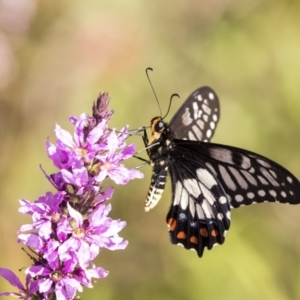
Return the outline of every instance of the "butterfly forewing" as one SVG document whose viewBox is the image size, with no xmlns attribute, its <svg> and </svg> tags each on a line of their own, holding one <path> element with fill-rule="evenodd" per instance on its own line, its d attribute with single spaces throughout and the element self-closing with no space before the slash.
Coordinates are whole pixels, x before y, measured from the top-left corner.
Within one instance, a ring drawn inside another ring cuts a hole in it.
<svg viewBox="0 0 300 300">
<path fill-rule="evenodd" d="M 210 141 L 215 131 L 217 123 L 220 117 L 219 100 L 215 92 L 211 88 L 207 87 L 201 87 L 192 93 L 178 110 L 169 123 L 170 128 L 178 139 L 183 139 L 203 141 Z"/>
</svg>

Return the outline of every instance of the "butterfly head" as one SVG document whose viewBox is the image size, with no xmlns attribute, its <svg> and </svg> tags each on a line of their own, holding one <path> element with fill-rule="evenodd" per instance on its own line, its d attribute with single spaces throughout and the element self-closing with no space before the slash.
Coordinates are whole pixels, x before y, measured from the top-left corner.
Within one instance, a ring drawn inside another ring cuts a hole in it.
<svg viewBox="0 0 300 300">
<path fill-rule="evenodd" d="M 149 138 L 148 145 L 149 146 L 155 143 L 159 142 L 159 141 L 164 133 L 165 132 L 169 132 L 169 128 L 167 124 L 163 121 L 162 117 L 154 117 L 151 121 L 151 126 L 150 124 L 151 130 L 151 137 Z"/>
</svg>

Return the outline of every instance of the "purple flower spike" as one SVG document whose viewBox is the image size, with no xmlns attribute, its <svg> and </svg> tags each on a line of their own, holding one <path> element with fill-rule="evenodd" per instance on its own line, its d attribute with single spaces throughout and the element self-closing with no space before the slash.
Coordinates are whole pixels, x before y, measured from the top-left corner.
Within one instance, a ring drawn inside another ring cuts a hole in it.
<svg viewBox="0 0 300 300">
<path fill-rule="evenodd" d="M 114 189 L 110 187 L 104 190 L 102 187 L 104 179 L 109 178 L 117 184 L 126 184 L 130 180 L 143 177 L 142 173 L 135 169 L 129 169 L 123 165 L 124 161 L 135 154 L 135 144 L 125 146 L 128 135 L 127 125 L 118 132 L 114 129 L 108 129 L 108 122 L 114 112 L 108 109 L 109 99 L 108 94 L 101 94 L 93 106 L 93 115 L 82 114 L 78 117 L 71 116 L 70 121 L 74 126 L 74 133 L 71 134 L 56 124 L 55 129 L 56 141 L 53 145 L 48 139 L 46 143 L 46 152 L 58 171 L 49 175 L 41 168 L 43 173 L 57 191 L 55 193 L 47 192 L 32 203 L 25 199 L 20 200 L 19 212 L 29 215 L 32 221 L 28 224 L 22 225 L 18 233 L 18 241 L 28 247 L 27 253 L 31 258 L 33 264 L 25 270 L 26 276 L 26 285 L 24 286 L 13 272 L 4 268 L 0 268 L 0 275 L 19 291 L 15 292 L 3 292 L 0 296 L 11 296 L 21 299 L 49 299 L 70 300 L 76 297 L 77 292 L 82 292 L 84 286 L 92 289 L 94 280 L 107 277 L 108 271 L 94 265 L 93 261 L 103 249 L 114 250 L 119 250 L 127 248 L 128 242 L 119 236 L 120 231 L 126 226 L 126 222 L 109 218 L 111 206 L 104 203 L 112 198 Z"/>
</svg>

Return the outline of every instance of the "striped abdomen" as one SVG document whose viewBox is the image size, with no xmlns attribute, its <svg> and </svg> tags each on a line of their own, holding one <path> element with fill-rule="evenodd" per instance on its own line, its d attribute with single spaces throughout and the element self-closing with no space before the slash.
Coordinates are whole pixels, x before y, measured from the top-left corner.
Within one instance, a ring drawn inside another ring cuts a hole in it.
<svg viewBox="0 0 300 300">
<path fill-rule="evenodd" d="M 168 166 L 159 164 L 154 166 L 154 168 L 149 189 L 145 202 L 145 210 L 146 212 L 155 207 L 158 202 L 160 199 L 164 190 L 166 182 L 167 172 Z"/>
</svg>

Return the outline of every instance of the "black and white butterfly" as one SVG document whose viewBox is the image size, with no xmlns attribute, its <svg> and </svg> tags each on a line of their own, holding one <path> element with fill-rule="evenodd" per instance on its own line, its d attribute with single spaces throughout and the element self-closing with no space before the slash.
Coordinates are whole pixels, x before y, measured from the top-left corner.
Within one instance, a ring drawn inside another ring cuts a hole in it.
<svg viewBox="0 0 300 300">
<path fill-rule="evenodd" d="M 191 94 L 173 117 L 169 123 L 164 122 L 162 117 L 156 117 L 151 120 L 151 136 L 148 138 L 145 128 L 143 138 L 153 171 L 150 187 L 145 203 L 145 210 L 148 211 L 154 207 L 160 199 L 164 190 L 168 172 L 171 176 L 172 192 L 172 202 L 166 219 L 171 242 L 182 245 L 187 249 L 195 250 L 200 258 L 203 254 L 204 248 L 210 249 L 217 244 L 224 244 L 225 235 L 230 226 L 230 214 L 231 208 L 268 201 L 295 204 L 300 203 L 300 183 L 296 177 L 283 167 L 269 159 L 255 153 L 234 147 L 210 143 L 220 117 L 219 101 L 215 92 L 209 87 L 201 87 Z"/>
</svg>

